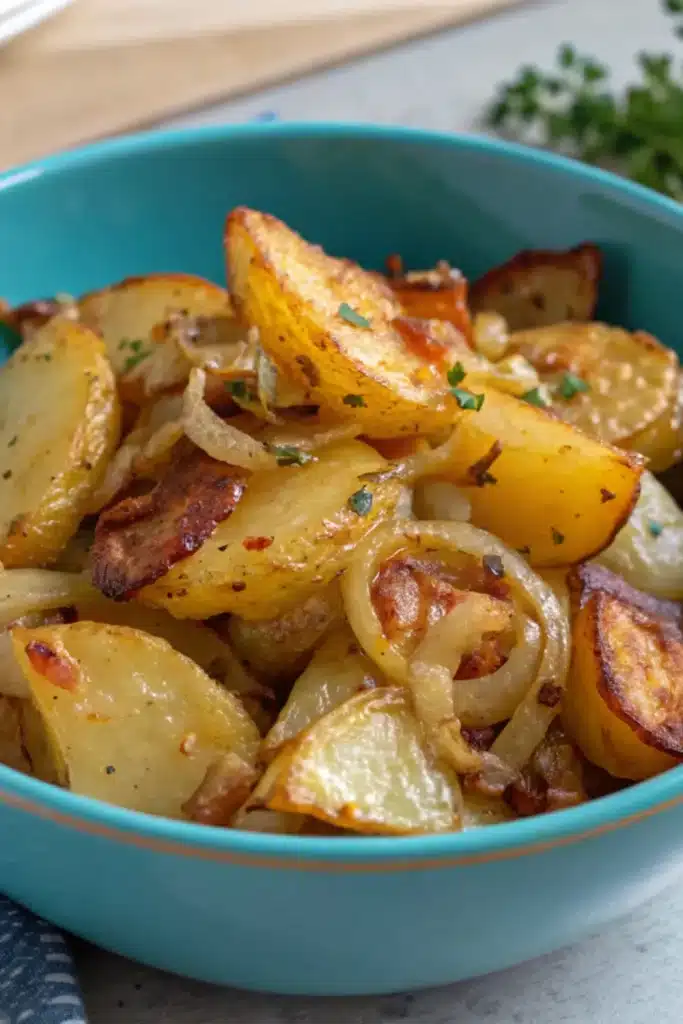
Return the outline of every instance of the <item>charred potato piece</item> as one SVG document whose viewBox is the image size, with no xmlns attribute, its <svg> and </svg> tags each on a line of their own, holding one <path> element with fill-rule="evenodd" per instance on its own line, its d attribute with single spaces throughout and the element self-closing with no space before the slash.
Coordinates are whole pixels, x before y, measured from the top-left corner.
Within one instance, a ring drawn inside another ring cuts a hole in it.
<svg viewBox="0 0 683 1024">
<path fill-rule="evenodd" d="M 183 803 L 195 792 L 211 763 L 222 754 L 232 753 L 253 767 L 259 745 L 258 731 L 237 698 L 208 677 L 201 669 L 162 640 L 134 629 L 81 621 L 70 625 L 30 629 L 16 628 L 11 632 L 15 657 L 30 686 L 31 698 L 22 711 L 25 742 L 38 776 L 68 787 L 73 791 L 135 810 L 181 818 Z"/>
<path fill-rule="evenodd" d="M 632 332 L 599 323 L 578 324 L 566 322 L 547 327 L 517 332 L 510 339 L 511 350 L 521 355 L 537 370 L 542 381 L 548 385 L 554 410 L 558 416 L 604 441 L 638 451 L 638 438 L 663 416 L 672 418 L 672 408 L 678 397 L 679 367 L 677 354 L 643 331 Z"/>
<path fill-rule="evenodd" d="M 27 340 L 39 329 L 49 322 L 53 317 L 58 316 L 76 320 L 79 318 L 78 307 L 75 300 L 70 296 L 62 296 L 52 298 L 29 301 L 18 306 L 0 310 L 0 323 L 4 324 L 17 334 L 21 339 Z"/>
<path fill-rule="evenodd" d="M 360 423 L 366 435 L 379 438 L 433 431 L 448 425 L 457 411 L 444 371 L 454 360 L 448 353 L 465 346 L 459 333 L 444 321 L 425 323 L 404 318 L 403 330 L 397 329 L 396 319 L 403 315 L 401 304 L 383 279 L 350 263 L 327 256 L 274 217 L 241 207 L 228 216 L 225 238 L 229 286 L 240 316 L 259 329 L 261 344 L 276 366 L 307 391 L 307 400 L 342 419 Z"/>
<path fill-rule="evenodd" d="M 491 270 L 473 284 L 470 293 L 470 306 L 473 313 L 496 312 L 505 318 L 512 331 L 555 324 L 564 321 L 588 321 L 593 317 L 597 302 L 602 260 L 599 249 L 592 244 L 586 243 L 565 251 L 534 250 L 521 252 L 506 263 Z"/>
<path fill-rule="evenodd" d="M 0 371 L 0 559 L 6 567 L 36 566 L 53 562 L 75 532 L 87 508 L 89 497 L 99 482 L 119 437 L 119 407 L 114 382 L 102 341 L 92 331 L 73 321 L 55 318 L 19 347 Z"/>
<path fill-rule="evenodd" d="M 573 656 L 570 677 L 563 704 L 562 716 L 568 732 L 588 759 L 617 778 L 643 780 L 671 768 L 683 760 L 683 632 L 681 628 L 681 607 L 672 602 L 663 602 L 639 593 L 605 570 L 586 567 L 572 578 L 576 611 L 573 624 Z"/>
<path fill-rule="evenodd" d="M 388 261 L 389 269 L 395 271 L 388 276 L 390 286 L 400 303 L 406 316 L 426 320 L 444 320 L 453 324 L 471 344 L 472 338 L 472 328 L 467 299 L 467 281 L 461 273 L 443 260 L 430 270 L 403 273 L 400 258 L 391 256 Z"/>
<path fill-rule="evenodd" d="M 170 468 L 151 493 L 125 499 L 102 513 L 98 520 L 91 554 L 93 583 L 107 598 L 127 599 L 166 574 L 173 565 L 196 551 L 221 523 L 232 515 L 245 490 L 246 471 L 212 459 L 196 448 Z"/>
<path fill-rule="evenodd" d="M 447 777 L 431 761 L 423 746 L 421 732 L 405 694 L 399 688 L 385 687 L 356 695 L 326 715 L 279 755 L 264 778 L 264 803 L 269 809 L 306 814 L 339 827 L 365 833 L 406 834 L 455 830 L 458 824 L 452 791 Z"/>
<path fill-rule="evenodd" d="M 143 588 L 138 597 L 143 603 L 164 607 L 176 616 L 202 619 L 228 611 L 246 619 L 257 620 L 278 616 L 296 607 L 331 581 L 345 567 L 355 546 L 373 527 L 393 513 L 402 491 L 399 482 L 392 480 L 364 484 L 358 477 L 383 469 L 387 464 L 373 449 L 359 441 L 352 441 L 322 449 L 315 460 L 301 466 L 279 467 L 271 471 L 255 473 L 249 479 L 245 493 L 229 519 L 219 524 L 198 550 L 175 565 L 154 583 Z M 363 490 L 363 504 L 354 508 L 351 497 Z"/>
<path fill-rule="evenodd" d="M 533 565 L 540 568 L 570 565 L 590 557 L 607 547 L 629 516 L 638 496 L 642 461 L 636 456 L 600 443 L 541 409 L 485 386 L 477 387 L 485 399 L 479 411 L 466 411 L 457 424 L 449 469 L 439 473 L 463 488 L 471 504 L 471 523 L 487 530 L 527 556 Z"/>
</svg>

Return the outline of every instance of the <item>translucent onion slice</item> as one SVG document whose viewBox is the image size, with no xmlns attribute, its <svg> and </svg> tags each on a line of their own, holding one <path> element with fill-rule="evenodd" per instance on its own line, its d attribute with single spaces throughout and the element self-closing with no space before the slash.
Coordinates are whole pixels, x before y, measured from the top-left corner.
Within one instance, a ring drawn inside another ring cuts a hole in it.
<svg viewBox="0 0 683 1024">
<path fill-rule="evenodd" d="M 491 535 L 466 523 L 416 522 L 403 521 L 381 525 L 358 547 L 342 582 L 346 614 L 359 641 L 368 654 L 388 677 L 405 684 L 408 680 L 408 665 L 404 654 L 383 635 L 380 620 L 372 601 L 371 588 L 373 580 L 382 562 L 403 548 L 456 551 L 482 558 L 491 554 L 500 557 L 519 612 L 532 615 L 541 628 L 543 639 L 541 656 L 535 678 L 530 678 L 526 693 L 492 747 L 492 755 L 512 768 L 521 768 L 529 759 L 559 711 L 569 666 L 570 646 L 569 622 L 556 596 L 522 558 Z"/>
<path fill-rule="evenodd" d="M 426 480 L 418 484 L 415 489 L 414 500 L 414 506 L 417 518 L 426 520 L 459 521 L 468 522 L 471 517 L 471 502 L 463 489 L 448 481 L 436 480 Z"/>
<path fill-rule="evenodd" d="M 182 421 L 186 435 L 200 448 L 213 458 L 251 471 L 274 469 L 277 464 L 275 457 L 267 452 L 263 444 L 219 417 L 208 405 L 204 398 L 206 375 L 203 369 L 193 368 L 184 395 Z"/>
<path fill-rule="evenodd" d="M 0 628 L 4 628 L 23 616 L 33 612 L 50 610 L 72 606 L 96 596 L 98 592 L 92 586 L 87 578 L 78 574 L 40 569 L 10 569 L 0 572 Z"/>
</svg>

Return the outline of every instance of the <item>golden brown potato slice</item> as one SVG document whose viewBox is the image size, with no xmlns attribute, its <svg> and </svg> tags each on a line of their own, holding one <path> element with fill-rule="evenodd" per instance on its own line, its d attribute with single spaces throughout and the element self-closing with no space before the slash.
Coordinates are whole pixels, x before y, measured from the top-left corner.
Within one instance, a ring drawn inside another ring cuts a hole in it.
<svg viewBox="0 0 683 1024">
<path fill-rule="evenodd" d="M 656 597 L 683 600 L 683 512 L 664 487 L 648 470 L 642 474 L 640 497 L 631 515 L 610 546 L 601 553 L 598 562 L 623 577 L 629 584 Z"/>
<path fill-rule="evenodd" d="M 599 249 L 589 242 L 566 251 L 552 251 L 534 250 L 521 252 L 506 263 L 491 270 L 473 284 L 470 293 L 470 305 L 473 312 L 497 312 L 505 318 L 511 330 L 517 330 L 554 324 L 567 320 L 586 321 L 593 317 L 597 302 L 602 260 Z"/>
<path fill-rule="evenodd" d="M 32 774 L 32 767 L 24 747 L 21 731 L 21 701 L 2 695 L 0 699 L 0 763 L 27 774 Z"/>
<path fill-rule="evenodd" d="M 641 431 L 624 441 L 622 447 L 636 451 L 648 458 L 649 469 L 655 473 L 663 473 L 681 461 L 683 457 L 683 373 L 679 373 L 678 379 L 673 386 L 667 407 L 657 418 Z"/>
<path fill-rule="evenodd" d="M 382 469 L 387 464 L 371 447 L 355 440 L 321 450 L 315 461 L 251 475 L 245 493 L 229 519 L 221 523 L 196 552 L 178 563 L 137 596 L 145 603 L 166 608 L 175 616 L 202 619 L 229 611 L 248 619 L 259 620 L 280 615 L 296 607 L 332 580 L 346 565 L 357 543 L 379 522 L 391 515 L 402 492 L 398 481 L 390 480 L 363 484 L 359 477 Z"/>
<path fill-rule="evenodd" d="M 666 414 L 670 414 L 678 393 L 679 367 L 677 354 L 643 331 L 632 332 L 598 323 L 579 324 L 566 322 L 552 326 L 517 332 L 511 336 L 511 349 L 520 354 L 537 370 L 542 380 L 548 385 L 554 411 L 563 419 L 578 426 L 602 440 L 636 450 L 637 436 Z"/>
<path fill-rule="evenodd" d="M 455 830 L 459 826 L 452 791 L 447 777 L 433 764 L 423 748 L 421 733 L 404 692 L 398 688 L 386 687 L 357 695 L 329 713 L 280 754 L 268 773 L 265 802 L 270 809 L 308 814 L 336 826 L 359 832 L 405 834 Z"/>
<path fill-rule="evenodd" d="M 239 313 L 246 322 L 259 328 L 261 344 L 277 367 L 308 392 L 308 400 L 343 419 L 358 422 L 369 437 L 388 437 L 408 433 L 425 433 L 449 424 L 457 410 L 444 373 L 454 360 L 449 353 L 464 345 L 460 333 L 444 321 L 398 321 L 394 319 L 403 315 L 402 307 L 383 278 L 366 272 L 348 261 L 334 259 L 306 241 L 274 217 L 240 207 L 229 215 L 225 235 L 229 286 Z"/>
<path fill-rule="evenodd" d="M 455 430 L 449 467 L 440 473 L 464 488 L 471 505 L 471 522 L 501 538 L 508 545 L 524 552 L 535 567 L 566 566 L 585 559 L 605 548 L 628 517 L 636 501 L 642 464 L 638 457 L 593 440 L 578 429 L 529 404 L 485 386 L 477 387 L 486 397 L 479 411 L 465 411 Z"/>
<path fill-rule="evenodd" d="M 77 302 L 70 296 L 65 295 L 52 298 L 33 300 L 12 308 L 0 308 L 0 322 L 6 325 L 22 339 L 27 340 L 38 330 L 56 316 L 77 320 L 79 316 Z"/>
<path fill-rule="evenodd" d="M 683 757 L 683 633 L 681 629 L 681 606 L 640 594 L 617 577 L 598 567 L 583 567 L 572 578 L 576 611 L 573 626 L 573 661 L 562 713 L 568 732 L 589 760 L 618 778 L 638 780 L 647 778 L 676 765 Z"/>
<path fill-rule="evenodd" d="M 162 640 L 130 628 L 81 621 L 72 625 L 12 630 L 14 654 L 31 687 L 31 712 L 25 716 L 26 744 L 38 776 L 53 779 L 74 791 L 136 810 L 179 818 L 183 804 L 196 790 L 211 763 L 222 754 L 233 753 L 249 766 L 254 764 L 259 742 L 258 731 L 237 698 L 209 678 L 201 669 Z"/>
<path fill-rule="evenodd" d="M 378 670 L 361 651 L 353 633 L 345 624 L 337 628 L 326 637 L 314 654 L 307 667 L 295 682 L 288 699 L 273 727 L 265 738 L 262 749 L 266 755 L 272 756 L 286 743 L 295 738 L 330 711 L 363 690 L 374 688 L 379 678 Z"/>
<path fill-rule="evenodd" d="M 219 634 L 227 636 L 235 652 L 247 668 L 267 683 L 291 682 L 302 672 L 310 653 L 333 624 L 343 620 L 343 606 L 338 582 L 335 580 L 325 588 L 320 589 L 299 606 L 281 616 L 261 621 L 249 621 L 235 615 L 216 623 Z"/>
<path fill-rule="evenodd" d="M 231 516 L 244 493 L 247 474 L 241 469 L 216 460 L 195 449 L 169 468 L 152 493 L 125 499 L 102 513 L 98 520 L 91 556 L 93 584 L 108 598 L 119 599 L 132 597 L 143 587 L 164 576 L 173 565 L 197 550 L 214 531 L 217 525 Z"/>
<path fill-rule="evenodd" d="M 101 339 L 77 322 L 56 318 L 26 341 L 0 370 L 0 560 L 9 567 L 42 565 L 53 561 L 75 532 L 119 438 L 119 407 L 113 378 Z"/>
<path fill-rule="evenodd" d="M 452 267 L 445 261 L 440 261 L 434 269 L 423 271 L 403 272 L 402 259 L 396 255 L 387 260 L 389 285 L 399 301 L 406 316 L 426 320 L 444 320 L 453 324 L 471 344 L 472 338 L 472 325 L 468 306 L 467 281 L 460 271 Z"/>
<path fill-rule="evenodd" d="M 224 288 L 195 275 L 171 273 L 127 278 L 110 287 L 83 296 L 78 303 L 81 320 L 102 335 L 116 375 L 130 384 L 137 379 L 139 387 L 128 387 L 131 397 L 141 397 L 140 392 L 144 393 L 143 380 L 145 371 L 143 366 L 152 356 L 158 346 L 164 342 L 163 332 L 153 331 L 175 315 L 212 317 L 231 314 L 230 298 Z M 162 385 L 169 386 L 175 381 L 165 381 Z M 153 388 L 148 394 L 163 388 Z"/>
</svg>

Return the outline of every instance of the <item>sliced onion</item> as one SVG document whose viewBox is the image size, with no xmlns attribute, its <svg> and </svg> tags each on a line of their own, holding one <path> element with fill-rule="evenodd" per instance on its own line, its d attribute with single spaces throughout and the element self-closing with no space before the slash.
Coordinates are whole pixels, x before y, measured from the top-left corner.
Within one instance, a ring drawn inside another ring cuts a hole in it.
<svg viewBox="0 0 683 1024">
<path fill-rule="evenodd" d="M 194 367 L 190 374 L 189 382 L 184 394 L 182 423 L 186 434 L 194 443 L 211 457 L 221 461 L 253 471 L 271 469 L 277 466 L 276 458 L 267 452 L 263 444 L 219 417 L 205 402 L 204 395 L 206 376 L 204 370 Z"/>
<path fill-rule="evenodd" d="M 537 623 L 526 616 L 519 616 L 520 629 L 517 641 L 505 663 L 495 672 L 473 679 L 455 681 L 453 685 L 453 701 L 454 713 L 465 726 L 483 728 L 509 719 L 527 692 L 531 681 L 536 675 L 541 652 L 541 630 Z"/>
<path fill-rule="evenodd" d="M 356 550 L 342 583 L 346 614 L 359 641 L 367 653 L 388 677 L 405 684 L 408 676 L 406 659 L 403 653 L 383 635 L 381 623 L 372 600 L 371 588 L 373 580 L 382 562 L 405 547 L 451 550 L 479 557 L 494 555 L 500 557 L 519 612 L 530 613 L 539 624 L 543 637 L 542 651 L 536 675 L 530 678 L 526 693 L 492 747 L 491 754 L 512 768 L 520 769 L 529 760 L 559 710 L 569 665 L 570 644 L 569 623 L 556 596 L 522 558 L 491 535 L 466 523 L 416 522 L 403 521 L 380 525 Z"/>
<path fill-rule="evenodd" d="M 3 697 L 24 698 L 30 698 L 30 686 L 14 655 L 12 641 L 9 631 L 0 631 L 0 693 Z"/>
<path fill-rule="evenodd" d="M 443 480 L 426 480 L 419 483 L 415 489 L 414 505 L 418 519 L 428 520 L 457 521 L 469 521 L 471 517 L 471 502 L 464 490 L 451 482 Z"/>
<path fill-rule="evenodd" d="M 312 452 L 333 443 L 358 437 L 362 433 L 361 428 L 356 424 L 352 423 L 324 425 L 319 422 L 303 422 L 296 423 L 292 422 L 275 427 L 266 427 L 258 436 L 270 447 L 294 447 L 306 452 Z"/>
<path fill-rule="evenodd" d="M 97 593 L 86 577 L 78 574 L 39 569 L 8 569 L 0 573 L 0 628 L 5 627 L 22 616 L 37 611 L 45 611 L 73 605 L 92 596 Z"/>
</svg>

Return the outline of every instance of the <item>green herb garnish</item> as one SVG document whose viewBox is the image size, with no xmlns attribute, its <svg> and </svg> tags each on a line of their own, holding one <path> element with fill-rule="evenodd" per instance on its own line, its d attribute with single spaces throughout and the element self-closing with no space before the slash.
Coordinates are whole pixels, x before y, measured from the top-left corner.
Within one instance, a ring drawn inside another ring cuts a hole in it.
<svg viewBox="0 0 683 1024">
<path fill-rule="evenodd" d="M 653 520 L 648 520 L 648 530 L 651 535 L 656 538 L 660 536 L 663 531 L 664 527 L 660 522 Z"/>
<path fill-rule="evenodd" d="M 447 379 L 449 384 L 452 388 L 456 388 L 464 379 L 466 375 L 466 372 L 461 362 L 456 362 L 452 368 L 447 373 Z"/>
<path fill-rule="evenodd" d="M 529 390 L 520 396 L 522 400 L 534 406 L 541 408 L 547 408 L 548 404 L 542 394 L 539 388 L 537 387 Z"/>
<path fill-rule="evenodd" d="M 531 66 L 522 67 L 514 80 L 503 85 L 485 114 L 487 123 L 507 136 L 554 149 L 587 162 L 612 169 L 638 182 L 679 200 L 683 200 L 683 147 L 681 143 L 681 128 L 683 121 L 683 74 L 680 64 L 673 55 L 642 52 L 637 56 L 638 81 L 620 90 L 611 85 L 609 68 L 592 57 L 581 55 L 569 44 L 558 50 L 555 68 L 549 73 Z M 683 39 L 683 0 L 662 0 L 662 9 L 672 17 L 674 34 Z"/>
<path fill-rule="evenodd" d="M 565 540 L 565 535 L 554 527 L 551 528 L 552 539 L 554 544 L 559 545 L 563 544 Z"/>
<path fill-rule="evenodd" d="M 348 501 L 349 507 L 360 516 L 367 516 L 371 510 L 373 502 L 373 494 L 365 487 L 363 487 L 351 495 Z"/>
<path fill-rule="evenodd" d="M 352 407 L 366 407 L 366 403 L 364 397 L 359 394 L 346 394 L 343 399 L 343 403 Z"/>
<path fill-rule="evenodd" d="M 338 311 L 338 315 L 353 325 L 358 327 L 367 329 L 371 327 L 371 322 L 346 303 L 344 302 L 340 304 Z"/>
<path fill-rule="evenodd" d="M 314 456 L 310 453 L 304 451 L 294 446 L 286 445 L 274 445 L 267 448 L 276 458 L 278 465 L 285 466 L 304 465 L 314 460 Z"/>
<path fill-rule="evenodd" d="M 123 368 L 123 372 L 126 373 L 133 369 L 151 354 L 149 351 L 140 351 L 128 357 L 125 362 Z"/>
<path fill-rule="evenodd" d="M 559 393 L 563 399 L 569 400 L 577 394 L 590 391 L 590 385 L 580 377 L 570 372 L 564 374 L 559 386 Z"/>
<path fill-rule="evenodd" d="M 453 387 L 450 392 L 456 400 L 461 409 L 479 411 L 484 403 L 485 395 L 473 393 L 465 389 Z"/>
<path fill-rule="evenodd" d="M 224 385 L 227 391 L 234 397 L 239 399 L 243 399 L 247 397 L 247 384 L 245 380 L 241 379 L 225 380 Z"/>
</svg>

